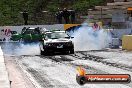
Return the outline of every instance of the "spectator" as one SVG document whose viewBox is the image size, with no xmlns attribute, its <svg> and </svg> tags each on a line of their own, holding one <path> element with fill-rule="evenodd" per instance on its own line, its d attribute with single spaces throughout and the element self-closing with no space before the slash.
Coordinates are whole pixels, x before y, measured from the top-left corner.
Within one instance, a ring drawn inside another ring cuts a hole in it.
<svg viewBox="0 0 132 88">
<path fill-rule="evenodd" d="M 72 25 L 74 22 L 75 24 L 75 11 L 73 10 L 71 10 L 70 14 L 71 14 L 70 18 L 71 20 Z"/>
<path fill-rule="evenodd" d="M 66 8 L 65 7 L 62 13 L 63 16 L 66 24 L 70 23 L 69 22 L 69 17 L 70 15 L 69 10 L 68 12 Z"/>
<path fill-rule="evenodd" d="M 35 27 L 34 33 L 36 34 L 40 34 L 41 32 L 40 33 L 40 28 L 38 26 L 36 29 Z"/>
<path fill-rule="evenodd" d="M 108 22 L 108 27 L 111 27 L 112 26 L 111 22 Z"/>
<path fill-rule="evenodd" d="M 95 21 L 93 25 L 93 30 L 95 31 L 99 29 L 99 27 L 97 23 Z"/>
<path fill-rule="evenodd" d="M 26 26 L 28 24 L 27 20 L 28 22 L 28 12 L 25 10 L 23 13 L 23 17 L 25 22 L 24 23 Z"/>
<path fill-rule="evenodd" d="M 62 24 L 62 12 L 58 7 L 58 12 L 56 12 L 55 17 L 56 15 L 57 22 L 60 24 Z"/>
</svg>

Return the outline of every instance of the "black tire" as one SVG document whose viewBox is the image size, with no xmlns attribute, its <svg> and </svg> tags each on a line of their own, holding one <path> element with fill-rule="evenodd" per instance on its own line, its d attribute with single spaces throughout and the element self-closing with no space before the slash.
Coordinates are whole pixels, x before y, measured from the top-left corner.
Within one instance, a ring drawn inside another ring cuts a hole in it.
<svg viewBox="0 0 132 88">
<path fill-rule="evenodd" d="M 55 54 L 55 51 L 51 50 L 53 51 L 49 51 L 47 52 L 49 56 L 50 54 L 51 56 Z"/>
<path fill-rule="evenodd" d="M 44 55 L 44 51 L 40 50 L 40 54 L 43 55 Z"/>
<path fill-rule="evenodd" d="M 40 53 L 41 55 L 45 55 L 46 56 L 50 54 L 46 51 L 42 51 L 41 49 Z"/>
<path fill-rule="evenodd" d="M 43 50 L 43 55 L 47 56 L 48 54 L 48 52 L 44 51 Z"/>
<path fill-rule="evenodd" d="M 52 55 L 54 53 L 52 51 L 44 50 L 43 53 L 43 55 L 48 56 L 48 55 Z"/>
<path fill-rule="evenodd" d="M 70 49 L 70 54 L 74 54 L 74 49 L 72 49 L 71 51 Z"/>
<path fill-rule="evenodd" d="M 47 51 L 49 50 L 44 49 L 44 50 L 43 52 L 40 48 L 40 54 L 43 55 L 47 56 L 48 55 L 52 54 L 54 53 Z"/>
</svg>

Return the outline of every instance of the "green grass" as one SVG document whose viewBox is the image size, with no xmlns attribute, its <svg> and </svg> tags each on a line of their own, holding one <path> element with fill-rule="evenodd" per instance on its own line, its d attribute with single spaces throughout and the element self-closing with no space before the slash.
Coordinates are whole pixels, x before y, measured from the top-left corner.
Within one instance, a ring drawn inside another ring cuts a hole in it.
<svg viewBox="0 0 132 88">
<path fill-rule="evenodd" d="M 87 11 L 87 9 L 92 8 L 93 6 L 101 4 L 104 1 L 102 0 L 74 0 L 77 1 L 71 4 L 63 5 L 65 3 L 61 3 L 57 2 L 60 0 L 0 0 L 0 24 L 1 26 L 8 25 L 23 25 L 24 21 L 23 22 L 23 17 L 21 12 L 25 10 L 27 10 L 29 14 L 29 24 L 45 24 L 40 22 L 44 22 L 42 18 L 44 18 L 43 15 L 39 15 L 44 13 L 42 13 L 42 11 L 46 10 L 50 12 L 55 13 L 57 10 L 57 8 L 61 8 L 65 6 L 68 8 L 71 8 L 75 9 L 75 10 L 80 12 Z M 36 23 L 37 22 L 39 23 Z"/>
</svg>

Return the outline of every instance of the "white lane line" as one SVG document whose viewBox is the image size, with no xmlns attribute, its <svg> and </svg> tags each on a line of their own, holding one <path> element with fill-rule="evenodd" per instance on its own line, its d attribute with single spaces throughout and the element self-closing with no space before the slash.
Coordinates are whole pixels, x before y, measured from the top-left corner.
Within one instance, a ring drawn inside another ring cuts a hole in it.
<svg viewBox="0 0 132 88">
<path fill-rule="evenodd" d="M 35 79 L 36 78 L 32 77 L 32 75 L 27 71 L 25 70 L 27 69 L 20 65 L 21 64 L 17 61 L 16 61 L 21 69 L 31 82 L 35 87 L 36 88 L 42 88 Z"/>
</svg>

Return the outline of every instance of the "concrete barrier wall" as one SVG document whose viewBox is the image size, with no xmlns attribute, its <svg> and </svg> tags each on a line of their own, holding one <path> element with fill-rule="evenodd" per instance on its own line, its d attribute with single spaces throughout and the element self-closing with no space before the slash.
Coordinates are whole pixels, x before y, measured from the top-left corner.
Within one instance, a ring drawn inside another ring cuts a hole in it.
<svg viewBox="0 0 132 88">
<path fill-rule="evenodd" d="M 116 37 L 120 39 L 122 39 L 123 35 L 132 35 L 132 29 L 115 29 L 111 31 L 112 37 Z"/>
<path fill-rule="evenodd" d="M 122 39 L 122 49 L 128 50 L 132 50 L 132 35 L 124 35 Z"/>
<path fill-rule="evenodd" d="M 6 40 L 10 40 L 11 34 L 12 33 L 8 33 L 9 29 L 11 31 L 17 31 L 17 33 L 21 33 L 21 31 L 23 28 L 24 27 L 34 27 L 32 28 L 36 27 L 34 28 L 38 27 L 43 28 L 41 29 L 46 28 L 48 30 L 52 30 L 56 29 L 60 30 L 64 30 L 64 24 L 57 24 L 53 25 L 33 25 L 19 26 L 0 26 L 0 40 L 3 41 L 6 37 Z M 132 34 L 132 29 L 115 29 L 111 30 L 112 37 L 116 37 L 120 39 L 121 40 L 122 40 L 122 36 L 124 35 L 128 35 Z"/>
</svg>

